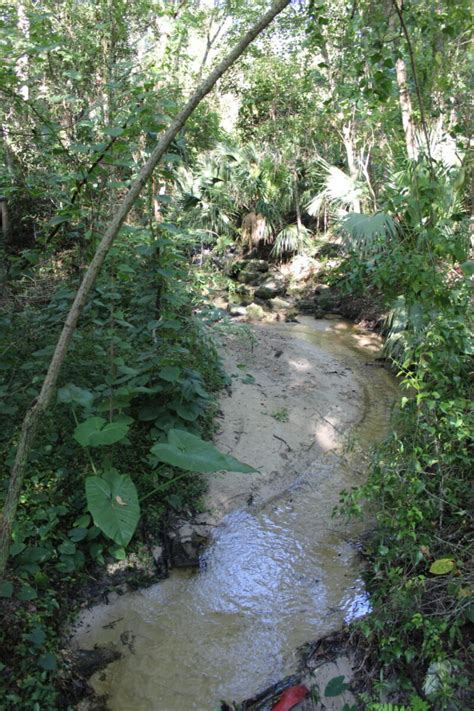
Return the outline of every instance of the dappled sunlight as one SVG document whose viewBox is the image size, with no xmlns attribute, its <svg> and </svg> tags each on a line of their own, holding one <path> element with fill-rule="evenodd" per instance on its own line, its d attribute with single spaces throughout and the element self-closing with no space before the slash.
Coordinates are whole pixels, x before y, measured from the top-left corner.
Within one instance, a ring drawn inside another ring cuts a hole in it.
<svg viewBox="0 0 474 711">
<path fill-rule="evenodd" d="M 317 443 L 323 451 L 329 451 L 335 449 L 340 443 L 340 438 L 335 427 L 330 421 L 323 421 L 317 425 L 314 431 L 314 436 Z"/>
<path fill-rule="evenodd" d="M 288 360 L 289 367 L 299 372 L 308 372 L 312 370 L 314 366 L 305 359 L 299 360 Z"/>
</svg>

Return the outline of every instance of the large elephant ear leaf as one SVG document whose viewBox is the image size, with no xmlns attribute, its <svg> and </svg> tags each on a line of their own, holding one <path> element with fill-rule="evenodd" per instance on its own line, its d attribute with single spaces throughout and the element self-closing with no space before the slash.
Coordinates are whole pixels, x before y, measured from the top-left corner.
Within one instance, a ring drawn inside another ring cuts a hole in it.
<svg viewBox="0 0 474 711">
<path fill-rule="evenodd" d="M 257 471 L 253 467 L 241 462 L 233 457 L 220 452 L 213 444 L 187 432 L 176 429 L 170 429 L 168 433 L 168 442 L 154 445 L 151 451 L 158 461 L 177 467 L 186 471 L 192 471 L 202 473 L 214 472 L 224 470 L 247 473 Z"/>
<path fill-rule="evenodd" d="M 134 533 L 140 517 L 140 509 L 137 491 L 133 482 L 129 476 L 119 474 L 116 470 L 110 469 L 103 477 L 95 476 L 88 477 L 85 482 L 87 505 L 96 526 L 108 537 L 121 546 L 126 546 L 130 541 Z"/>
<path fill-rule="evenodd" d="M 109 445 L 116 443 L 124 439 L 128 432 L 131 418 L 125 418 L 112 422 L 108 422 L 103 418 L 99 416 L 93 416 L 84 421 L 76 426 L 73 435 L 77 442 L 83 447 L 89 446 L 93 447 Z"/>
</svg>

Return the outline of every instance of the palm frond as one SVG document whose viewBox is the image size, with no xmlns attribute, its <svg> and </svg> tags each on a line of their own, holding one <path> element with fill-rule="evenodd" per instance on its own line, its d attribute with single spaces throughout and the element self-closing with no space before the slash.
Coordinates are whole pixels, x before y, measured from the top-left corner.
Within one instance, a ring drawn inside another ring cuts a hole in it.
<svg viewBox="0 0 474 711">
<path fill-rule="evenodd" d="M 356 178 L 349 175 L 339 168 L 330 164 L 319 156 L 316 162 L 316 169 L 322 183 L 322 188 L 309 202 L 306 207 L 306 211 L 312 216 L 317 217 L 325 205 L 329 206 L 335 213 L 340 213 L 345 211 L 358 200 L 362 198 L 364 194 L 364 186 L 363 182 Z"/>
<path fill-rule="evenodd" d="M 382 212 L 371 215 L 366 215 L 358 213 L 349 213 L 343 217 L 339 224 L 339 230 L 349 249 L 362 253 L 373 252 L 379 252 L 386 248 L 390 242 L 397 239 L 398 235 L 398 229 L 397 224 L 392 217 Z"/>
<path fill-rule="evenodd" d="M 301 252 L 304 247 L 308 247 L 310 244 L 310 232 L 303 226 L 299 226 L 295 224 L 291 224 L 285 226 L 277 235 L 270 255 L 278 259 L 280 259 L 287 255 Z"/>
</svg>

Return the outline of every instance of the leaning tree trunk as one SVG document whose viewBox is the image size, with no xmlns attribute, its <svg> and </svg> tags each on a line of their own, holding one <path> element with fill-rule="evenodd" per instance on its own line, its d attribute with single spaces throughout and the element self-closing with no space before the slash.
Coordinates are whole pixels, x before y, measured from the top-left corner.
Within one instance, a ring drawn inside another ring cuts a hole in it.
<svg viewBox="0 0 474 711">
<path fill-rule="evenodd" d="M 235 47 L 201 84 L 192 95 L 183 109 L 166 130 L 125 197 L 117 208 L 115 216 L 101 241 L 80 285 L 60 335 L 39 395 L 27 412 L 23 421 L 14 463 L 12 467 L 7 495 L 0 521 L 0 579 L 4 573 L 8 557 L 12 529 L 29 454 L 42 416 L 50 404 L 62 365 L 79 318 L 88 296 L 95 283 L 101 267 L 110 248 L 128 214 L 154 170 L 171 143 L 192 113 L 202 100 L 212 89 L 218 80 L 240 56 L 250 44 L 290 2 L 290 0 L 277 0 L 268 11 L 241 39 Z"/>
</svg>

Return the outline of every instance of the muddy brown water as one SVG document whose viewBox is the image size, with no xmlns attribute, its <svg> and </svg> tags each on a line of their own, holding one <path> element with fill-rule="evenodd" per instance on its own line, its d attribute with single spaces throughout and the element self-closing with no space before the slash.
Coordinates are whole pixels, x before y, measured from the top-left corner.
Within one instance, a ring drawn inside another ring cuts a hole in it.
<svg viewBox="0 0 474 711">
<path fill-rule="evenodd" d="M 388 431 L 390 408 L 396 394 L 396 381 L 375 359 L 381 344 L 378 338 L 340 321 L 319 321 L 304 318 L 300 324 L 262 326 L 260 331 L 291 341 L 308 360 L 322 358 L 349 372 L 358 401 L 352 424 L 341 433 L 336 447 L 307 446 L 301 453 L 299 471 L 287 487 L 250 505 L 226 513 L 202 559 L 199 571 L 173 571 L 170 578 L 145 590 L 123 596 L 110 605 L 97 606 L 83 614 L 72 644 L 86 648 L 99 644 L 113 644 L 121 650 L 123 657 L 92 678 L 92 685 L 98 694 L 108 694 L 108 707 L 113 711 L 215 711 L 221 699 L 241 701 L 296 670 L 298 647 L 369 611 L 370 604 L 361 581 L 356 542 L 361 527 L 330 518 L 339 490 L 360 484 L 365 451 Z M 298 397 L 285 400 L 287 411 L 298 407 Z M 348 436 L 352 444 L 350 451 L 343 450 L 342 443 Z"/>
</svg>

